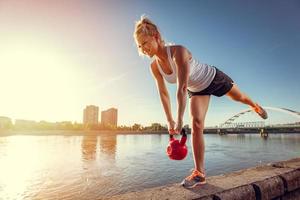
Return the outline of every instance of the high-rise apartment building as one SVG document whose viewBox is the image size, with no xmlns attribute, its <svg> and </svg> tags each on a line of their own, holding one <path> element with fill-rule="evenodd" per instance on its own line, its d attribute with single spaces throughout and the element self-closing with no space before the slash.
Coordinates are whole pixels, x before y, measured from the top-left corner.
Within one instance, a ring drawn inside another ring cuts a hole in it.
<svg viewBox="0 0 300 200">
<path fill-rule="evenodd" d="M 98 107 L 93 105 L 88 105 L 90 106 L 86 106 L 85 110 L 84 108 L 83 119 L 83 124 L 85 125 L 90 124 L 94 124 L 92 125 L 98 124 L 99 109 Z"/>
<path fill-rule="evenodd" d="M 115 127 L 117 127 L 117 116 L 118 118 L 117 114 L 118 110 L 114 108 L 110 108 L 110 109 L 101 112 L 101 121 L 102 125 L 111 125 Z"/>
</svg>

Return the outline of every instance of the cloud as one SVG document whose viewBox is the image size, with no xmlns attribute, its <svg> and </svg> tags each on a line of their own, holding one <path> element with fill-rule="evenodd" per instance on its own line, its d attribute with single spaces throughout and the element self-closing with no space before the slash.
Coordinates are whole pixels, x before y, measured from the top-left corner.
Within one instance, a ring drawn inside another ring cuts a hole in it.
<svg viewBox="0 0 300 200">
<path fill-rule="evenodd" d="M 119 75 L 108 78 L 101 83 L 96 86 L 96 89 L 103 89 L 110 85 L 114 84 L 117 81 L 122 79 L 130 73 L 128 72 L 124 72 L 126 73 L 119 74 Z"/>
</svg>

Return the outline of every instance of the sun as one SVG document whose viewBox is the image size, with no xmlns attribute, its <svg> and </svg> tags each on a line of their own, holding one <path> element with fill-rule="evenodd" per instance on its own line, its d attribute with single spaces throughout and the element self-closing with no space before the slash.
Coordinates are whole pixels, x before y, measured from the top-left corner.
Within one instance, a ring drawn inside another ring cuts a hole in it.
<svg viewBox="0 0 300 200">
<path fill-rule="evenodd" d="M 77 88 L 81 88 L 85 81 L 81 69 L 63 47 L 63 46 L 52 41 L 44 39 L 19 37 L 19 38 L 14 37 L 9 40 L 5 40 L 1 41 L 0 52 L 0 72 L 1 109 L 5 114 L 4 110 L 9 111 L 12 115 L 25 116 L 30 119 L 41 119 L 47 112 L 47 116 L 52 113 L 55 115 L 55 110 L 62 110 L 81 101 L 82 96 Z"/>
</svg>

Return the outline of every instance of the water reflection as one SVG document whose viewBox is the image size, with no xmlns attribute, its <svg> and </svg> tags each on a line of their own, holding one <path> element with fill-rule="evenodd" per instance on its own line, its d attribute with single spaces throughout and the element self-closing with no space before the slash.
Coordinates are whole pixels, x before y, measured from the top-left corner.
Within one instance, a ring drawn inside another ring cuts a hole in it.
<svg viewBox="0 0 300 200">
<path fill-rule="evenodd" d="M 260 137 L 264 140 L 267 140 L 269 136 L 267 135 L 263 135 Z"/>
<path fill-rule="evenodd" d="M 241 142 L 245 142 L 246 138 L 245 134 L 237 134 L 237 141 Z"/>
<path fill-rule="evenodd" d="M 188 141 L 189 155 L 185 160 L 179 162 L 169 160 L 165 153 L 169 138 L 167 134 L 116 135 L 109 133 L 94 135 L 90 133 L 82 136 L 22 136 L 0 137 L 0 199 L 99 199 L 111 195 L 179 182 L 184 177 L 188 175 L 189 171 L 193 166 L 193 162 L 190 141 Z M 259 134 L 233 134 L 220 136 L 215 134 L 213 135 L 205 135 L 206 149 L 206 167 L 208 176 L 215 175 L 258 165 L 273 161 L 284 160 L 300 156 L 300 134 L 270 134 L 267 140 L 262 139 Z"/>
<path fill-rule="evenodd" d="M 101 134 L 100 141 L 100 152 L 104 154 L 110 158 L 115 159 L 116 150 L 117 142 L 117 135 L 113 133 L 110 134 L 102 135 Z"/>
<path fill-rule="evenodd" d="M 6 156 L 7 153 L 6 150 L 8 142 L 8 137 L 0 137 L 0 147 L 1 145 L 0 152 L 0 158 Z"/>
<path fill-rule="evenodd" d="M 84 161 L 89 161 L 96 160 L 97 156 L 97 146 L 99 140 L 99 155 L 105 155 L 105 157 L 109 158 L 114 160 L 115 158 L 117 142 L 117 135 L 113 133 L 112 134 L 106 133 L 108 134 L 98 136 L 96 135 L 84 135 L 82 139 L 81 145 L 82 159 Z"/>
<path fill-rule="evenodd" d="M 151 135 L 151 143 L 156 144 L 161 144 L 162 140 L 161 135 L 160 133 L 160 136 L 156 135 Z"/>
<path fill-rule="evenodd" d="M 86 161 L 91 160 L 95 160 L 96 156 L 96 153 L 97 139 L 96 135 L 84 135 L 82 141 L 81 145 L 82 155 L 82 159 Z"/>
<path fill-rule="evenodd" d="M 36 151 L 41 148 L 38 138 L 22 136 L 11 136 L 7 137 L 0 137 L 1 144 L 0 149 L 0 164 L 1 168 L 0 175 L 0 197 L 8 197 L 11 199 L 22 199 L 28 194 L 32 191 L 26 190 L 32 186 L 36 186 L 38 188 L 41 186 L 40 181 L 43 178 L 37 169 L 43 168 L 44 163 L 40 162 L 39 157 L 39 151 Z M 36 175 L 41 179 L 36 180 Z"/>
</svg>

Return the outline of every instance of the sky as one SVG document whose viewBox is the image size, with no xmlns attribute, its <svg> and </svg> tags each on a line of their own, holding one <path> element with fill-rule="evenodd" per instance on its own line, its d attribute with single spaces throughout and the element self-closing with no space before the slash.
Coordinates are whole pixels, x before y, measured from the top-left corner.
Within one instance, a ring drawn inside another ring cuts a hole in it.
<svg viewBox="0 0 300 200">
<path fill-rule="evenodd" d="M 133 37 L 134 24 L 144 13 L 158 26 L 165 41 L 170 43 L 183 45 L 191 51 L 194 58 L 201 62 L 216 66 L 231 77 L 243 92 L 264 106 L 282 107 L 300 111 L 300 53 L 300 2 L 295 0 L 246 1 L 230 0 L 226 1 L 208 0 L 183 1 L 171 0 L 162 1 L 130 0 L 38 0 L 0 0 L 0 116 L 6 116 L 15 119 L 82 122 L 85 105 L 97 105 L 101 111 L 114 107 L 118 109 L 118 125 L 132 125 L 136 123 L 147 125 L 155 122 L 166 124 L 166 119 L 150 69 L 151 59 L 139 56 Z M 234 102 L 226 97 L 212 97 L 206 119 L 206 126 L 218 125 L 237 113 L 248 108 L 247 106 Z M 298 120 L 286 114 L 270 111 L 269 116 L 275 122 L 288 122 Z M 168 85 L 171 101 L 173 117 L 176 120 L 176 85 Z M 261 121 L 255 114 L 240 118 L 240 121 Z M 188 100 L 183 124 L 190 124 Z"/>
</svg>

